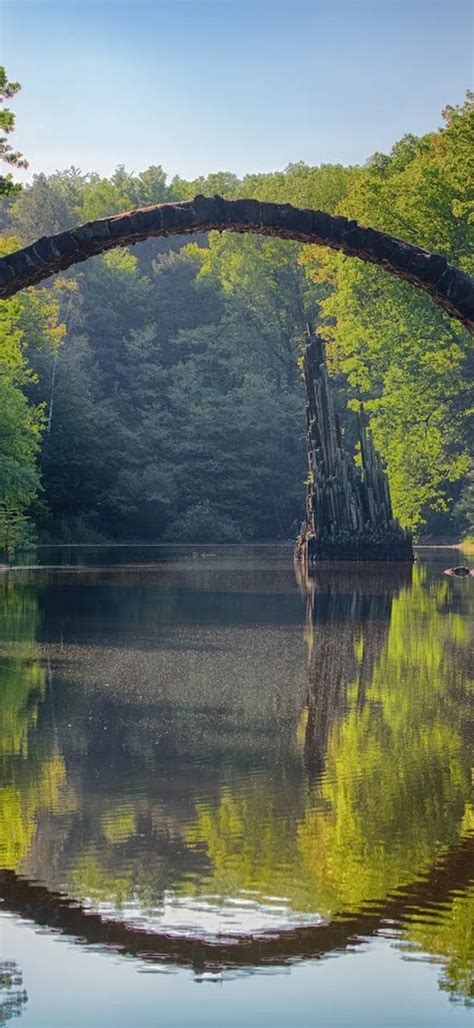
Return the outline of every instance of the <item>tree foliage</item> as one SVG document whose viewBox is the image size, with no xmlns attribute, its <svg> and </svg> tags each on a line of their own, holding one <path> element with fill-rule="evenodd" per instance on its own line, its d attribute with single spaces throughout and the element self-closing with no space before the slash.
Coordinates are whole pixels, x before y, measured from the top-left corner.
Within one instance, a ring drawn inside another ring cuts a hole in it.
<svg viewBox="0 0 474 1028">
<path fill-rule="evenodd" d="M 469 333 L 439 310 L 425 296 L 377 269 L 337 254 L 306 248 L 302 261 L 315 281 L 331 284 L 331 292 L 321 303 L 325 324 L 322 332 L 328 341 L 333 369 L 346 376 L 349 397 L 366 402 L 375 441 L 387 464 L 395 510 L 402 523 L 416 529 L 429 521 L 431 511 L 450 509 L 468 470 L 472 439 L 474 353 Z M 336 211 L 443 254 L 451 262 L 472 274 L 472 197 L 469 190 L 474 108 L 470 94 L 462 107 L 446 108 L 444 129 L 419 139 L 407 135 L 386 155 L 376 154 L 362 173 L 358 173 Z"/>
<path fill-rule="evenodd" d="M 0 65 L 0 159 L 12 167 L 21 168 L 28 168 L 28 162 L 20 152 L 14 150 L 8 138 L 15 128 L 15 115 L 11 109 L 3 106 L 4 102 L 12 98 L 17 94 L 21 87 L 19 83 L 9 81 L 4 67 Z M 0 198 L 10 196 L 18 191 L 20 187 L 14 184 L 11 174 L 0 175 Z"/>
<path fill-rule="evenodd" d="M 38 490 L 39 466 L 44 491 L 33 512 L 42 532 L 50 536 L 208 539 L 289 538 L 302 514 L 305 470 L 303 396 L 297 361 L 307 321 L 318 324 L 328 341 L 329 362 L 336 379 L 339 409 L 364 401 L 376 443 L 387 465 L 396 515 L 413 529 L 450 535 L 465 531 L 472 427 L 473 350 L 467 332 L 416 290 L 379 270 L 340 255 L 279 240 L 211 233 L 207 236 L 153 240 L 88 261 L 46 289 L 28 293 L 22 308 L 6 305 L 1 359 L 4 366 L 16 347 L 28 361 L 15 381 L 15 404 L 27 404 L 10 415 L 18 425 L 37 419 L 24 432 L 31 442 L 30 497 Z M 472 99 L 460 107 L 446 108 L 444 128 L 421 138 L 406 135 L 386 154 L 375 154 L 364 167 L 289 165 L 284 171 L 239 178 L 225 171 L 189 183 L 177 177 L 170 181 L 159 164 L 137 174 L 119 166 L 109 179 L 74 168 L 48 176 L 39 175 L 4 207 L 6 230 L 24 242 L 124 209 L 211 192 L 305 205 L 348 215 L 438 251 L 467 271 L 471 270 L 472 199 L 468 189 L 472 131 Z M 43 319 L 47 298 L 68 331 L 59 349 Z M 39 451 L 41 409 L 46 425 Z"/>
<path fill-rule="evenodd" d="M 25 537 L 27 525 L 25 514 L 40 490 L 39 458 L 42 432 L 45 424 L 44 403 L 30 404 L 27 392 L 36 380 L 27 358 L 28 345 L 40 352 L 44 346 L 57 347 L 64 333 L 64 327 L 58 321 L 58 304 L 49 291 L 39 290 L 2 303 L 0 312 L 0 549 L 4 548 L 9 558 L 15 545 Z M 3 239 L 0 244 L 8 251 L 15 243 L 15 239 Z"/>
</svg>

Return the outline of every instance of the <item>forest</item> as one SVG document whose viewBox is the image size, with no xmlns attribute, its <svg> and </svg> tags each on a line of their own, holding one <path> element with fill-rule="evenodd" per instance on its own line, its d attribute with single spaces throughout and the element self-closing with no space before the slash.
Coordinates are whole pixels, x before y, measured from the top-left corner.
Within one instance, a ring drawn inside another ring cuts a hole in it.
<svg viewBox="0 0 474 1028">
<path fill-rule="evenodd" d="M 301 354 L 308 322 L 323 336 L 346 438 L 352 440 L 354 411 L 363 401 L 375 443 L 388 470 L 395 516 L 421 540 L 457 539 L 474 533 L 474 470 L 472 460 L 472 389 L 474 358 L 470 334 L 417 290 L 376 268 L 334 252 L 273 239 L 210 232 L 207 236 L 154 239 L 97 257 L 3 303 L 0 313 L 0 541 L 5 547 L 27 538 L 48 542 L 138 541 L 235 542 L 292 539 L 304 514 L 304 484 L 307 473 Z M 288 202 L 348 216 L 444 255 L 451 263 L 472 274 L 472 193 L 470 183 L 474 103 L 470 94 L 463 105 L 444 109 L 441 128 L 419 138 L 407 133 L 387 154 L 375 153 L 361 166 L 291 164 L 282 171 L 238 177 L 225 171 L 192 181 L 168 177 L 160 164 L 135 174 L 120 165 L 109 179 L 72 167 L 48 176 L 40 174 L 20 188 L 9 174 L 0 179 L 0 249 L 3 255 L 44 236 L 123 210 L 205 194 Z M 0 151 L 13 168 L 25 161 L 8 143 L 15 116 L 5 105 L 0 110 Z M 20 87 L 1 73 L 0 95 L 8 104 Z"/>
</svg>

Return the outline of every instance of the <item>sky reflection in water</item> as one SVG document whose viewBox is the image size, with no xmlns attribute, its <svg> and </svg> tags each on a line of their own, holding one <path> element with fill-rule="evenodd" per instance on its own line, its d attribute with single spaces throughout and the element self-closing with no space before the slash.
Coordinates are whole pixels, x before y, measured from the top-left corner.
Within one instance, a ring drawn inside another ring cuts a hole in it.
<svg viewBox="0 0 474 1028">
<path fill-rule="evenodd" d="M 426 1024 L 466 1023 L 472 986 L 473 929 L 472 686 L 470 682 L 472 582 L 447 579 L 441 571 L 453 561 L 452 551 L 424 551 L 413 571 L 384 567 L 320 570 L 311 581 L 295 580 L 289 548 L 40 548 L 41 569 L 20 569 L 0 582 L 0 886 L 4 904 L 2 960 L 17 960 L 30 998 L 20 1003 L 23 1024 L 119 1024 L 132 994 L 139 1024 L 208 1024 L 296 1024 Z M 66 1006 L 70 1021 L 52 1021 L 39 969 L 53 959 L 73 992 L 84 975 L 105 1000 L 107 986 L 122 1003 L 114 1014 L 91 1014 L 85 994 L 77 1007 Z M 223 980 L 229 1006 L 192 994 L 199 1007 L 187 1009 L 187 981 Z M 408 977 L 411 1004 L 404 1020 L 391 1021 L 389 992 Z M 353 977 L 353 1005 L 337 991 L 323 1021 L 311 1018 L 319 998 Z M 154 974 L 154 1000 L 137 970 L 174 972 L 166 989 Z M 38 935 L 21 922 L 26 917 L 66 934 Z M 364 975 L 371 994 L 355 1016 Z M 314 963 L 315 958 L 343 952 L 342 961 Z M 292 1021 L 277 1020 L 289 1007 L 283 996 L 292 997 Z M 231 982 L 238 982 L 238 1010 L 230 997 Z M 98 957 L 107 941 L 123 949 Z M 152 1002 L 160 1003 L 160 1020 L 152 1021 Z"/>
</svg>

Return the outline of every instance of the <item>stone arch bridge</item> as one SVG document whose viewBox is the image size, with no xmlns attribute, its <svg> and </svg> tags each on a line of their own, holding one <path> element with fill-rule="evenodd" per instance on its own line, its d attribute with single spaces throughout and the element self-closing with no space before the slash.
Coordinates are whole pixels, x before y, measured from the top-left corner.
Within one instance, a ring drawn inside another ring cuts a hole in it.
<svg viewBox="0 0 474 1028">
<path fill-rule="evenodd" d="M 413 911 L 428 908 L 439 910 L 473 882 L 474 839 L 472 835 L 462 839 L 444 854 L 425 875 L 399 888 L 357 913 L 343 912 L 334 920 L 314 925 L 305 925 L 258 935 L 226 936 L 214 939 L 137 927 L 120 921 L 108 920 L 99 913 L 84 907 L 78 901 L 8 870 L 0 870 L 0 901 L 10 913 L 67 936 L 81 945 L 96 945 L 147 961 L 193 967 L 197 971 L 243 967 L 250 968 L 289 964 L 296 960 L 316 959 L 360 945 L 369 937 L 377 936 L 387 923 L 403 928 Z"/>
<path fill-rule="evenodd" d="M 130 245 L 154 236 L 184 235 L 212 230 L 259 234 L 306 243 L 326 246 L 377 265 L 428 293 L 437 304 L 472 331 L 474 327 L 474 281 L 459 269 L 449 265 L 445 258 L 383 232 L 358 225 L 355 221 L 316 210 L 297 208 L 287 204 L 277 204 L 250 199 L 232 200 L 198 195 L 191 201 L 155 205 L 97 220 L 49 237 L 43 237 L 31 245 L 0 259 L 0 298 L 8 298 L 24 288 L 35 284 L 58 272 L 118 246 Z"/>
</svg>

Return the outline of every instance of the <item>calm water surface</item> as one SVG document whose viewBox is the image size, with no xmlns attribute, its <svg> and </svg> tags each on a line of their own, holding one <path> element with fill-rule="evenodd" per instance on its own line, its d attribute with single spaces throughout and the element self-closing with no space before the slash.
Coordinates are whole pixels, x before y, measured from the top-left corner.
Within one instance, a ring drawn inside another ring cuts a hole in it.
<svg viewBox="0 0 474 1028">
<path fill-rule="evenodd" d="M 474 875 L 472 640 L 473 581 L 445 577 L 443 569 L 460 561 L 455 550 L 421 549 L 414 569 L 378 566 L 321 568 L 310 581 L 296 580 L 289 547 L 39 547 L 36 562 L 0 576 L 0 1026 L 19 1016 L 19 1025 L 47 1028 L 77 1026 L 255 1026 L 291 1028 L 452 1026 L 472 1024 Z"/>
</svg>

